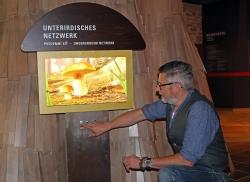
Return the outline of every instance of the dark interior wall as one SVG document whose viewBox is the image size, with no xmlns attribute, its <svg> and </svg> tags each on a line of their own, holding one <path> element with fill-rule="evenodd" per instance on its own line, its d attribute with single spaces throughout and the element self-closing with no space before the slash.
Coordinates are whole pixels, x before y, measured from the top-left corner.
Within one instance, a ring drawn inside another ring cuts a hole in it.
<svg viewBox="0 0 250 182">
<path fill-rule="evenodd" d="M 221 71 L 238 71 L 242 70 L 239 65 L 235 67 L 235 59 L 239 54 L 237 51 L 237 46 L 239 38 L 239 5 L 239 1 L 233 0 L 226 0 L 219 2 L 206 5 L 203 5 L 203 25 L 205 52 L 205 65 L 208 72 Z"/>
<path fill-rule="evenodd" d="M 250 3 L 245 0 L 225 0 L 214 3 L 203 5 L 203 24 L 204 42 L 203 40 L 204 48 L 204 63 L 208 73 L 208 79 L 211 92 L 214 102 L 217 107 L 250 107 L 250 98 L 247 93 L 249 93 L 250 89 L 248 85 L 250 85 L 250 76 L 246 75 L 242 76 L 242 72 L 250 72 L 249 65 L 248 47 L 249 33 L 249 25 L 248 21 L 250 17 L 248 12 Z M 219 73 L 227 73 L 228 76 L 217 74 L 217 76 L 213 75 L 214 72 Z M 233 73 L 239 73 L 236 77 Z"/>
</svg>

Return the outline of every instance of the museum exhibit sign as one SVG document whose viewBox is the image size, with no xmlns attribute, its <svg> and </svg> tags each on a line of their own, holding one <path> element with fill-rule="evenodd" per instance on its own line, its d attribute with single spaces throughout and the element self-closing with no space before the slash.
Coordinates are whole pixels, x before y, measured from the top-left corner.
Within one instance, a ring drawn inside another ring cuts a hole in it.
<svg viewBox="0 0 250 182">
<path fill-rule="evenodd" d="M 27 52 L 37 52 L 39 95 L 40 114 L 60 113 L 90 111 L 105 110 L 128 109 L 133 107 L 133 69 L 132 50 L 145 50 L 145 43 L 141 35 L 133 24 L 126 18 L 118 12 L 112 9 L 102 5 L 91 3 L 72 3 L 57 8 L 49 12 L 40 18 L 31 28 L 24 39 L 21 46 L 22 51 Z"/>
</svg>

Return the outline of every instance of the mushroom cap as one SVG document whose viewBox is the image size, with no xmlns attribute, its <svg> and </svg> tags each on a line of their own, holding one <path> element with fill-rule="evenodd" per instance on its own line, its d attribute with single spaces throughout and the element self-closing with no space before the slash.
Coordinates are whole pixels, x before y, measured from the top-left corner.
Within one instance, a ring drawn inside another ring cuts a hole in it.
<svg viewBox="0 0 250 182">
<path fill-rule="evenodd" d="M 80 63 L 75 63 L 68 66 L 60 73 L 64 76 L 70 76 L 74 77 L 75 75 L 82 76 L 85 74 L 92 72 L 96 70 L 90 63 L 86 62 L 78 62 Z"/>
</svg>

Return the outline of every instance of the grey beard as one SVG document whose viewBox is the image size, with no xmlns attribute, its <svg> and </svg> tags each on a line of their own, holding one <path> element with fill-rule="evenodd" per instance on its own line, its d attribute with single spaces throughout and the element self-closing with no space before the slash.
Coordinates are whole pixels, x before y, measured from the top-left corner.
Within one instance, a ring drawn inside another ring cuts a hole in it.
<svg viewBox="0 0 250 182">
<path fill-rule="evenodd" d="M 164 103 L 169 103 L 167 104 L 175 105 L 176 99 L 174 98 L 167 98 L 161 97 L 161 101 Z"/>
</svg>

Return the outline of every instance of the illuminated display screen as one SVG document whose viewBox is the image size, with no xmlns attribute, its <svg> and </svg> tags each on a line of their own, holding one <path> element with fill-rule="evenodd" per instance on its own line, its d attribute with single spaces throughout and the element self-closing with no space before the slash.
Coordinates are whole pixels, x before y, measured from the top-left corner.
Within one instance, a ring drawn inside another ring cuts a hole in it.
<svg viewBox="0 0 250 182">
<path fill-rule="evenodd" d="M 38 52 L 38 66 L 39 88 L 39 95 L 40 113 L 43 114 L 53 113 L 76 112 L 98 110 L 104 110 L 127 109 L 133 107 L 133 96 L 132 92 L 133 88 L 132 79 L 132 51 L 67 51 L 59 52 Z"/>
</svg>

